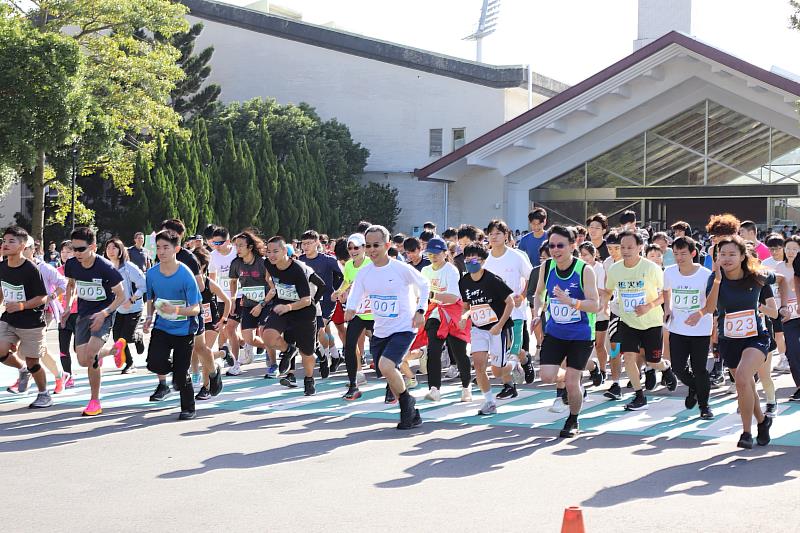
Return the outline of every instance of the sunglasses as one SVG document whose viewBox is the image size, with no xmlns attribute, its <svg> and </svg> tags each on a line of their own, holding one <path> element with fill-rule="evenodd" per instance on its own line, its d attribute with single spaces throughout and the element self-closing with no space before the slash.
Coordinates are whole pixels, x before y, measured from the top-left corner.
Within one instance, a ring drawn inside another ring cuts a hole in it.
<svg viewBox="0 0 800 533">
<path fill-rule="evenodd" d="M 471 264 L 480 264 L 480 260 L 476 258 L 468 260 L 467 260 L 464 262 Z"/>
<path fill-rule="evenodd" d="M 358 246 L 348 246 L 347 249 L 351 251 L 354 250 L 358 250 L 362 247 Z"/>
<path fill-rule="evenodd" d="M 566 245 L 563 243 L 549 243 L 548 245 L 549 249 L 562 249 L 566 248 Z"/>
<path fill-rule="evenodd" d="M 211 244 L 216 246 L 220 246 L 224 244 L 225 241 L 211 241 Z"/>
<path fill-rule="evenodd" d="M 88 246 L 73 246 L 72 250 L 75 252 L 82 253 L 88 250 Z"/>
<path fill-rule="evenodd" d="M 365 244 L 364 248 L 368 249 L 372 248 L 377 249 L 382 247 L 385 246 L 386 243 L 378 243 L 376 244 Z"/>
</svg>

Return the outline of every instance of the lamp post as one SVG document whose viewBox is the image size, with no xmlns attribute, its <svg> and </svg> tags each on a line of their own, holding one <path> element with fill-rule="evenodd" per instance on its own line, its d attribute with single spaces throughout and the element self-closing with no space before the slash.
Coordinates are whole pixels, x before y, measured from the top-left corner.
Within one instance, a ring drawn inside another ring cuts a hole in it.
<svg viewBox="0 0 800 533">
<path fill-rule="evenodd" d="M 74 231 L 75 227 L 75 214 L 76 192 L 77 164 L 78 149 L 77 144 L 78 143 L 74 143 L 72 150 L 72 166 L 71 189 L 71 230 Z"/>
</svg>

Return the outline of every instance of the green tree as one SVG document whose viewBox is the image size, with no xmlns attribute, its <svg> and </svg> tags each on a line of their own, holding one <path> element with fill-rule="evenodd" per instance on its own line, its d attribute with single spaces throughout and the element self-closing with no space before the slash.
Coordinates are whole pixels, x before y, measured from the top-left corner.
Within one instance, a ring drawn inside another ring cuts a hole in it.
<svg viewBox="0 0 800 533">
<path fill-rule="evenodd" d="M 227 185 L 223 180 L 219 164 L 214 164 L 211 168 L 211 177 L 214 193 L 214 203 L 215 223 L 231 228 L 231 222 L 232 202 L 230 192 Z"/>
<path fill-rule="evenodd" d="M 261 208 L 257 217 L 257 224 L 265 235 L 274 235 L 279 231 L 278 220 L 277 202 L 278 184 L 278 164 L 272 148 L 271 138 L 267 126 L 266 119 L 262 118 L 259 128 L 259 136 L 255 148 L 254 159 L 257 177 L 257 186 L 261 194 Z"/>
<path fill-rule="evenodd" d="M 189 147 L 190 151 L 188 168 L 189 172 L 190 184 L 195 195 L 198 215 L 197 226 L 199 230 L 214 222 L 214 215 L 212 201 L 212 188 L 209 165 L 210 161 L 210 149 L 205 128 L 205 122 L 201 119 L 194 124 L 192 132 L 192 141 Z M 209 163 L 204 163 L 201 154 L 208 153 Z"/>
<path fill-rule="evenodd" d="M 208 47 L 194 55 L 195 41 L 204 28 L 203 23 L 195 23 L 188 32 L 175 34 L 171 40 L 171 44 L 181 52 L 178 62 L 185 74 L 185 78 L 177 82 L 176 86 L 171 92 L 172 108 L 185 118 L 196 116 L 207 116 L 221 93 L 221 87 L 216 84 L 204 84 L 211 72 L 210 62 L 214 51 L 214 47 Z"/>
<path fill-rule="evenodd" d="M 367 220 L 375 224 L 383 225 L 391 231 L 396 223 L 400 212 L 397 201 L 398 190 L 387 185 L 370 182 L 360 190 L 357 204 L 359 207 L 358 211 L 362 219 Z"/>
<path fill-rule="evenodd" d="M 255 165 L 251 151 L 248 143 L 244 141 L 240 141 L 238 151 L 239 155 L 238 160 L 239 166 L 238 179 L 235 199 L 233 203 L 236 211 L 238 226 L 239 230 L 252 226 L 257 223 L 257 217 L 262 205 L 261 194 L 258 188 Z"/>
</svg>

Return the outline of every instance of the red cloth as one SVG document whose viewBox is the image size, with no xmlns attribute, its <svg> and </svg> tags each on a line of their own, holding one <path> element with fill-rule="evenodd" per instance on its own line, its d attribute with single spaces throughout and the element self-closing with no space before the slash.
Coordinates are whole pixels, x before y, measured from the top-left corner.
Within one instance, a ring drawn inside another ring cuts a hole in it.
<svg viewBox="0 0 800 533">
<path fill-rule="evenodd" d="M 459 329 L 459 323 L 463 310 L 463 302 L 460 300 L 452 304 L 445 305 L 441 304 L 429 303 L 428 308 L 425 314 L 425 321 L 427 321 L 434 309 L 439 309 L 440 325 L 437 331 L 437 338 L 444 339 L 451 335 L 468 343 L 470 342 L 471 320 L 468 319 L 464 330 Z M 424 327 L 419 329 L 410 350 L 416 350 L 427 345 L 428 341 L 427 334 Z"/>
</svg>

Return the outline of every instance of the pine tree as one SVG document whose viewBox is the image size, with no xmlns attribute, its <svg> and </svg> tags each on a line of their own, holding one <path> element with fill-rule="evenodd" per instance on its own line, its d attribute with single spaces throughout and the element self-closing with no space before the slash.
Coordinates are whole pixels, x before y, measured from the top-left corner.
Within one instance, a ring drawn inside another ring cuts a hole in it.
<svg viewBox="0 0 800 533">
<path fill-rule="evenodd" d="M 185 118 L 193 116 L 205 116 L 211 111 L 213 103 L 217 100 L 221 92 L 221 87 L 216 84 L 203 84 L 212 71 L 209 63 L 214 51 L 214 47 L 207 47 L 198 54 L 193 54 L 195 42 L 204 27 L 202 23 L 196 23 L 186 33 L 177 34 L 170 39 L 171 44 L 180 51 L 181 55 L 177 62 L 185 73 L 185 77 L 176 83 L 175 87 L 170 93 L 173 109 Z"/>
<path fill-rule="evenodd" d="M 252 226 L 257 222 L 257 217 L 261 207 L 261 193 L 258 189 L 255 167 L 251 150 L 246 141 L 239 141 L 239 169 L 238 180 L 234 204 L 239 223 L 239 228 L 242 229 Z"/>
<path fill-rule="evenodd" d="M 126 218 L 130 221 L 130 227 L 139 228 L 148 234 L 152 229 L 152 225 L 150 215 L 150 200 L 146 192 L 151 189 L 151 180 L 148 160 L 144 153 L 140 151 L 137 155 L 134 171 L 134 176 L 132 185 L 133 193 L 131 204 L 132 208 L 128 209 Z"/>
<path fill-rule="evenodd" d="M 208 144 L 207 134 L 204 134 L 205 124 L 201 118 L 194 124 L 192 135 L 192 141 L 189 146 L 190 151 L 188 168 L 189 172 L 190 183 L 196 199 L 197 215 L 197 228 L 201 229 L 214 222 L 214 213 L 211 193 L 212 187 L 208 164 L 203 163 L 201 154 L 206 153 L 210 162 L 210 148 Z"/>
<path fill-rule="evenodd" d="M 191 186 L 186 165 L 179 163 L 173 172 L 174 176 L 174 183 L 176 191 L 176 209 L 178 213 L 178 217 L 183 221 L 187 229 L 187 234 L 193 234 L 197 227 L 198 217 L 198 213 L 195 192 Z"/>
<path fill-rule="evenodd" d="M 219 165 L 215 164 L 211 168 L 211 180 L 213 185 L 214 195 L 214 215 L 215 223 L 226 227 L 231 228 L 231 217 L 232 205 L 231 196 L 228 187 L 224 182 L 221 175 Z"/>
</svg>

